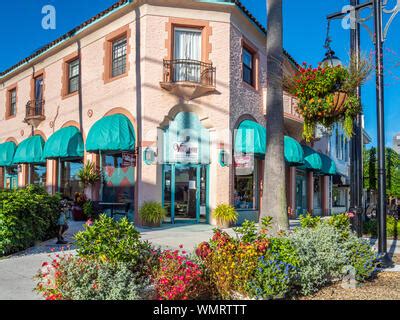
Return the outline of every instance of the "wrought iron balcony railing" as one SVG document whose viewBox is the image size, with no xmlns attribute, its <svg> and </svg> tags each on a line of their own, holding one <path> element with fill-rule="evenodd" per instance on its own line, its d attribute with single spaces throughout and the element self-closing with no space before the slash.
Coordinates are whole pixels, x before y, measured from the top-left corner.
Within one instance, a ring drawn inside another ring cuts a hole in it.
<svg viewBox="0 0 400 320">
<path fill-rule="evenodd" d="M 207 63 L 195 60 L 181 59 L 175 60 L 164 60 L 163 63 L 164 70 L 163 79 L 164 83 L 173 83 L 186 82 L 203 85 L 203 86 L 214 87 L 216 86 L 216 69 L 211 63 Z"/>
<path fill-rule="evenodd" d="M 32 101 L 28 101 L 26 105 L 26 112 L 25 119 L 28 120 L 34 118 L 44 118 L 45 116 L 44 107 L 45 101 L 43 100 L 30 100 Z"/>
</svg>

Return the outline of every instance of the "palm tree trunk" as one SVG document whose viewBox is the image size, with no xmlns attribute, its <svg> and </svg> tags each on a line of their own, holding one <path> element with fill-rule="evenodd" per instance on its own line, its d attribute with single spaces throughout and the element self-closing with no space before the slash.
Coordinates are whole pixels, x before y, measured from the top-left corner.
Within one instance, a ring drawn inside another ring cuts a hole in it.
<svg viewBox="0 0 400 320">
<path fill-rule="evenodd" d="M 266 112 L 267 144 L 264 166 L 264 184 L 262 200 L 262 211 L 260 215 L 260 219 L 267 215 L 273 217 L 273 232 L 275 233 L 281 230 L 287 230 L 289 226 L 287 212 L 286 185 L 286 177 L 284 154 L 284 129 L 283 106 L 283 96 L 282 81 L 283 73 L 282 69 L 283 55 L 283 31 L 282 0 L 267 0 L 267 63 L 267 105 Z"/>
</svg>

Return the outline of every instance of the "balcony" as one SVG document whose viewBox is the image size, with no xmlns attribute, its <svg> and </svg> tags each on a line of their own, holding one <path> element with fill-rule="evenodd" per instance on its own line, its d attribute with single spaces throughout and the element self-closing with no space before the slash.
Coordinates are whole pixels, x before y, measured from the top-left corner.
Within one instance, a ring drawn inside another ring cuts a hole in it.
<svg viewBox="0 0 400 320">
<path fill-rule="evenodd" d="M 163 60 L 163 81 L 159 83 L 161 87 L 171 93 L 187 100 L 191 100 L 210 93 L 214 92 L 216 87 L 216 68 L 210 63 L 206 63 L 195 60 L 180 59 L 176 60 Z"/>
<path fill-rule="evenodd" d="M 26 113 L 24 121 L 25 122 L 36 127 L 44 120 L 45 120 L 45 116 L 44 107 L 45 101 L 43 100 L 32 100 L 27 102 L 26 107 Z"/>
</svg>

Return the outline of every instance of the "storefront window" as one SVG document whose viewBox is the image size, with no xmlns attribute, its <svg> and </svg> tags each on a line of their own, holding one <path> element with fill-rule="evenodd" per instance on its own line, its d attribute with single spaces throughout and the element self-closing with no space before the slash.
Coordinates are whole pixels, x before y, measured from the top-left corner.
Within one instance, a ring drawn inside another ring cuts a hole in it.
<svg viewBox="0 0 400 320">
<path fill-rule="evenodd" d="M 336 207 L 347 208 L 347 196 L 348 190 L 345 188 L 333 187 L 332 191 L 333 195 L 333 207 Z"/>
<path fill-rule="evenodd" d="M 120 153 L 103 155 L 103 174 L 104 172 L 103 199 L 104 202 L 119 203 L 126 203 L 126 211 L 133 209 L 134 197 L 134 171 L 135 161 L 134 154 L 130 152 L 124 152 Z"/>
<path fill-rule="evenodd" d="M 30 184 L 32 184 L 40 186 L 45 187 L 46 183 L 46 167 L 45 165 L 35 164 L 33 165 L 31 165 L 31 169 Z"/>
<path fill-rule="evenodd" d="M 259 195 L 257 189 L 257 180 L 258 182 L 257 171 L 258 167 L 257 165 L 258 161 L 254 157 L 253 155 L 241 155 L 235 155 L 235 169 L 234 192 L 234 205 L 236 209 L 243 210 L 258 210 Z"/>
<path fill-rule="evenodd" d="M 61 164 L 61 193 L 68 198 L 73 199 L 76 192 L 81 192 L 80 181 L 78 177 L 78 172 L 82 169 L 83 165 L 83 160 L 76 160 L 74 161 L 62 161 Z"/>
</svg>

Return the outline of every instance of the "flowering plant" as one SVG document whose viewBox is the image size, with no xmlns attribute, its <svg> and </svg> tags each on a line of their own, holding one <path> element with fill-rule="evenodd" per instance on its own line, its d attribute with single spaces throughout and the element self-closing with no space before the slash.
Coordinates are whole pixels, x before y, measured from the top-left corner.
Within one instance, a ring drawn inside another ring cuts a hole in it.
<svg viewBox="0 0 400 320">
<path fill-rule="evenodd" d="M 58 255 L 58 254 L 49 262 L 43 262 L 40 269 L 34 278 L 37 280 L 37 284 L 34 290 L 43 296 L 47 300 L 63 300 L 63 295 L 60 289 L 60 285 L 62 274 L 60 270 L 60 265 L 72 258 L 72 254 Z"/>
<path fill-rule="evenodd" d="M 205 267 L 206 275 L 210 281 L 214 285 L 218 295 L 225 299 L 231 298 L 238 293 L 243 295 L 247 295 L 247 281 L 251 278 L 258 263 L 258 258 L 264 254 L 268 247 L 269 242 L 267 238 L 251 238 L 251 242 L 244 242 L 239 238 L 235 239 L 219 229 L 216 229 L 212 238 L 208 243 L 201 243 L 198 247 L 196 251 L 197 256 L 203 261 Z"/>
<path fill-rule="evenodd" d="M 166 250 L 161 253 L 159 260 L 159 267 L 154 271 L 153 279 L 159 300 L 184 300 L 200 298 L 206 293 L 206 281 L 204 281 L 203 272 L 200 266 L 188 258 L 185 251 L 175 250 L 176 251 Z"/>
<path fill-rule="evenodd" d="M 286 76 L 284 80 L 284 88 L 298 99 L 297 111 L 304 119 L 304 127 L 303 136 L 307 142 L 311 141 L 314 135 L 315 129 L 317 124 L 321 124 L 329 129 L 333 123 L 342 122 L 344 130 L 347 136 L 351 137 L 353 132 L 353 120 L 361 110 L 361 105 L 356 93 L 357 87 L 363 83 L 371 71 L 371 65 L 365 60 L 358 62 L 352 57 L 348 68 L 340 65 L 333 67 L 326 64 L 320 64 L 316 69 L 305 62 L 299 68 L 298 72 L 293 76 Z"/>
<path fill-rule="evenodd" d="M 38 281 L 35 290 L 42 295 L 48 300 L 137 300 L 144 296 L 147 287 L 149 283 L 148 278 L 144 278 L 138 272 L 132 272 L 127 264 L 122 262 L 112 263 L 108 261 L 102 261 L 86 257 L 81 257 L 68 254 L 56 256 L 51 263 L 44 262 L 41 269 L 36 277 Z"/>
</svg>

